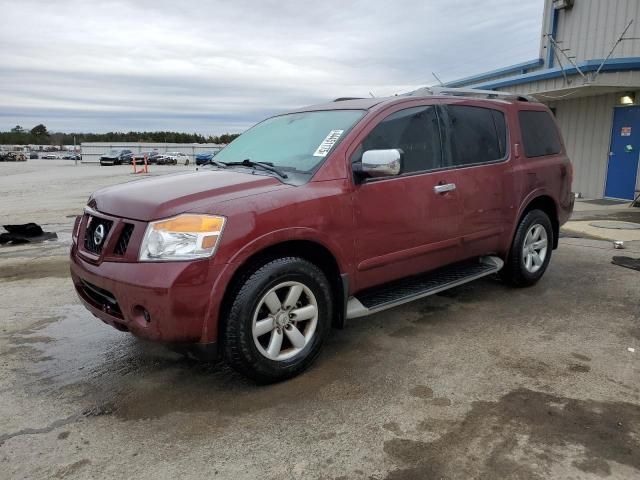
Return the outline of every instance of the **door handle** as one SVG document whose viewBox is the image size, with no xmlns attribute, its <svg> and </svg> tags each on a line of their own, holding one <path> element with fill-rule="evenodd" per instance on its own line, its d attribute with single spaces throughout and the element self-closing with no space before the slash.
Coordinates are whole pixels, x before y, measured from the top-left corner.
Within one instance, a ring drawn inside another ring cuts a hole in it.
<svg viewBox="0 0 640 480">
<path fill-rule="evenodd" d="M 442 194 L 456 189 L 456 185 L 454 183 L 450 183 L 448 184 L 442 184 L 434 186 L 434 192 L 438 194 Z"/>
</svg>

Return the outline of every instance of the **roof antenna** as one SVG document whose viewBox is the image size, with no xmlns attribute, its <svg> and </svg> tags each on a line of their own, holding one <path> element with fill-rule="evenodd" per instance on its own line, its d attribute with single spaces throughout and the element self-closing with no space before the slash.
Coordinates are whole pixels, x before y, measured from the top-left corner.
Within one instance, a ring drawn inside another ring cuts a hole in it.
<svg viewBox="0 0 640 480">
<path fill-rule="evenodd" d="M 432 74 L 438 82 L 439 82 L 440 86 L 445 86 L 443 82 L 441 80 L 434 71 L 433 73 L 432 71 Z"/>
<path fill-rule="evenodd" d="M 376 98 L 374 94 L 370 91 L 369 94 L 371 98 Z"/>
</svg>

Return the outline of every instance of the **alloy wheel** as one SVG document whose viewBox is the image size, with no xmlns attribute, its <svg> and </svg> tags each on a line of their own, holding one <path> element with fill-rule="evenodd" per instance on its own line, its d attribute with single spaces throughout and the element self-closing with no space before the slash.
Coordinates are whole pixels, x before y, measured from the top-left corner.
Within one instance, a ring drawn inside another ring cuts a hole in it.
<svg viewBox="0 0 640 480">
<path fill-rule="evenodd" d="M 536 273 L 543 265 L 547 255 L 548 239 L 546 230 L 541 224 L 534 224 L 529 229 L 523 243 L 522 256 L 525 269 L 530 273 Z"/>
<path fill-rule="evenodd" d="M 255 345 L 260 353 L 270 360 L 279 361 L 287 360 L 297 355 L 311 342 L 315 334 L 318 321 L 318 305 L 314 294 L 305 284 L 295 281 L 287 281 L 279 284 L 269 290 L 259 301 L 252 320 L 252 332 Z"/>
</svg>

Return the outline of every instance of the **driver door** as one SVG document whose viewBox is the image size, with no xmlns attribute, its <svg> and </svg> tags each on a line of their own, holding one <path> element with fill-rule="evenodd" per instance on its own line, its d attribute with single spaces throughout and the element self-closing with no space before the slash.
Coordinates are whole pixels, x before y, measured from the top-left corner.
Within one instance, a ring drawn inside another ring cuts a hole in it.
<svg viewBox="0 0 640 480">
<path fill-rule="evenodd" d="M 401 105 L 382 118 L 366 133 L 351 158 L 355 168 L 367 150 L 398 149 L 402 152 L 402 167 L 399 175 L 379 178 L 364 178 L 356 185 L 354 195 L 356 276 L 356 288 L 360 290 L 396 279 L 431 270 L 455 261 L 460 254 L 459 230 L 461 226 L 462 206 L 456 186 L 456 170 L 442 170 L 442 147 L 438 106 L 432 105 L 421 105 L 408 108 Z"/>
</svg>

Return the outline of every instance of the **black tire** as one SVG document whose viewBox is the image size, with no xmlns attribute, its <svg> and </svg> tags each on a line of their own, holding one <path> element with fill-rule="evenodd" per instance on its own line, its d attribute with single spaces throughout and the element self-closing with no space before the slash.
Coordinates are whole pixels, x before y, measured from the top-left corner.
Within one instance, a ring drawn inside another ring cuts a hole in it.
<svg viewBox="0 0 640 480">
<path fill-rule="evenodd" d="M 330 284 L 324 274 L 318 267 L 304 259 L 296 257 L 285 257 L 271 260 L 255 268 L 241 279 L 236 287 L 222 337 L 224 359 L 236 370 L 259 383 L 265 384 L 281 381 L 299 374 L 310 366 L 317 357 L 330 328 L 333 309 Z M 263 297 L 270 289 L 283 282 L 288 281 L 300 282 L 310 289 L 316 299 L 318 308 L 318 318 L 315 332 L 305 347 L 291 359 L 277 361 L 269 359 L 260 352 L 255 344 L 252 332 L 253 316 Z"/>
<path fill-rule="evenodd" d="M 528 212 L 521 220 L 516 230 L 509 255 L 501 272 L 501 277 L 508 283 L 516 287 L 527 287 L 536 284 L 544 274 L 550 261 L 554 242 L 554 237 L 552 225 L 548 216 L 545 212 L 536 209 Z M 526 268 L 523 253 L 525 239 L 527 234 L 534 225 L 539 225 L 543 227 L 546 232 L 547 243 L 547 247 L 545 256 L 541 266 L 536 272 L 531 272 Z"/>
</svg>

